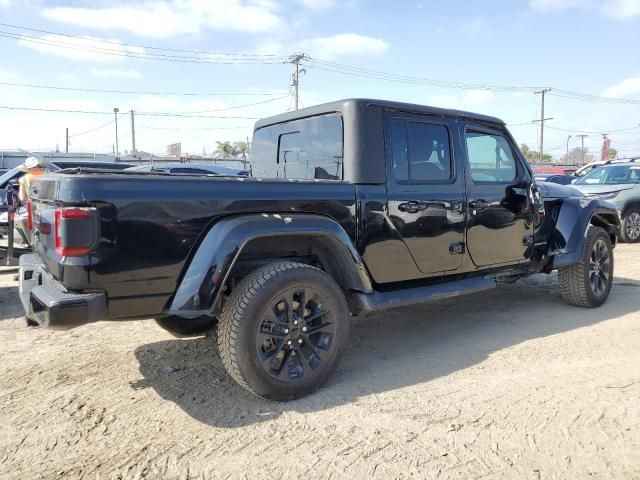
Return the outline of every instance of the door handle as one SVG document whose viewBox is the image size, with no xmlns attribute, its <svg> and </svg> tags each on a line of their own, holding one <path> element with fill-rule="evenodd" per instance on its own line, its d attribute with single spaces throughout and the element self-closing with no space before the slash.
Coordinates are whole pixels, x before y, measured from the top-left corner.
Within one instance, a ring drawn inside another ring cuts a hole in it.
<svg viewBox="0 0 640 480">
<path fill-rule="evenodd" d="M 427 210 L 428 206 L 425 202 L 412 201 L 408 201 L 410 202 L 405 202 L 398 205 L 398 210 L 409 213 L 416 213 L 420 211 Z"/>
</svg>

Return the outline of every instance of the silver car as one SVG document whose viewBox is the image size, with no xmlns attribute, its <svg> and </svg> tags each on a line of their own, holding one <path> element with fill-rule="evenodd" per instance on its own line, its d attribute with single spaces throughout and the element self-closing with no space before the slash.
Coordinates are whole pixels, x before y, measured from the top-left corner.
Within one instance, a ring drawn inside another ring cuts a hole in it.
<svg viewBox="0 0 640 480">
<path fill-rule="evenodd" d="M 632 161 L 625 163 L 615 163 L 604 165 L 593 170 L 573 183 L 572 186 L 578 189 L 587 196 L 604 199 L 616 205 L 622 216 L 622 223 L 619 236 L 621 240 L 630 243 L 640 242 L 640 161 Z"/>
</svg>

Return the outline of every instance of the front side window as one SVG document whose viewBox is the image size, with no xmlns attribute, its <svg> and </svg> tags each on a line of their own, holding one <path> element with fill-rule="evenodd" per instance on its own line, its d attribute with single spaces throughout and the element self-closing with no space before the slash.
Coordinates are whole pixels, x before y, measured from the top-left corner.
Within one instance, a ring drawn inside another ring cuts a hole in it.
<svg viewBox="0 0 640 480">
<path fill-rule="evenodd" d="M 337 114 L 328 114 L 296 120 L 261 128 L 255 132 L 252 148 L 252 172 L 255 177 L 270 178 L 309 179 L 341 180 L 343 176 L 343 128 L 342 117 Z"/>
<path fill-rule="evenodd" d="M 465 133 L 469 163 L 470 175 L 474 182 L 494 182 L 501 183 L 515 180 L 517 176 L 516 160 L 506 138 L 502 135 L 470 130 Z"/>
<path fill-rule="evenodd" d="M 445 125 L 412 121 L 404 119 L 394 119 L 391 123 L 391 150 L 394 176 L 397 181 L 415 181 L 419 182 L 440 181 L 449 181 L 452 177 L 452 166 L 448 128 Z"/>
</svg>

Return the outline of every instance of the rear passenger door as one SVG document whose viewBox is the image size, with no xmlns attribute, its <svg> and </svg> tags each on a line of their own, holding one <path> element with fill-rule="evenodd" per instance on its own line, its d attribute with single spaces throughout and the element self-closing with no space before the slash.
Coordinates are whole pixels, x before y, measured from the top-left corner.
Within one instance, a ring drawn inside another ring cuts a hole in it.
<svg viewBox="0 0 640 480">
<path fill-rule="evenodd" d="M 464 171 L 461 164 L 455 158 L 455 123 L 439 117 L 395 112 L 386 112 L 385 117 L 385 134 L 387 158 L 387 209 L 389 219 L 405 243 L 420 271 L 426 274 L 435 274 L 454 271 L 459 268 L 463 260 L 465 219 L 464 214 Z"/>
<path fill-rule="evenodd" d="M 469 216 L 467 224 L 467 247 L 473 263 L 478 267 L 520 263 L 527 260 L 527 252 L 532 240 L 533 226 L 533 212 L 531 201 L 532 176 L 521 160 L 514 145 L 504 132 L 486 126 L 469 123 L 461 125 L 461 137 L 465 147 L 468 164 L 467 189 Z"/>
</svg>

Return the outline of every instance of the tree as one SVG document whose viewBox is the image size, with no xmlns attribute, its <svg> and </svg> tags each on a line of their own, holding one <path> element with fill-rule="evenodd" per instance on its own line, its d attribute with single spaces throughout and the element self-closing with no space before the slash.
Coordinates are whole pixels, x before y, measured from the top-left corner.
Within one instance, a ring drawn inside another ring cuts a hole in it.
<svg viewBox="0 0 640 480">
<path fill-rule="evenodd" d="M 520 144 L 520 148 L 525 157 L 529 163 L 538 163 L 540 159 L 540 155 L 539 152 L 530 149 L 527 144 Z M 553 157 L 549 154 L 543 154 L 543 162 L 553 162 Z"/>
<path fill-rule="evenodd" d="M 237 155 L 241 157 L 245 161 L 249 152 L 249 143 L 247 142 L 239 141 L 241 142 L 236 142 L 235 141 L 234 146 L 237 152 Z"/>
<path fill-rule="evenodd" d="M 614 148 L 609 147 L 607 154 L 608 159 L 613 159 L 617 158 L 618 154 L 618 151 Z"/>
<path fill-rule="evenodd" d="M 247 156 L 249 152 L 249 144 L 246 142 L 235 142 L 225 141 L 223 142 L 217 141 L 217 148 L 214 153 L 219 156 L 223 158 L 227 158 L 240 159 L 246 160 Z"/>
<path fill-rule="evenodd" d="M 223 158 L 232 158 L 236 157 L 237 153 L 236 149 L 235 149 L 233 144 L 229 141 L 221 142 L 217 140 L 217 148 L 215 153 Z"/>
<path fill-rule="evenodd" d="M 561 159 L 563 163 L 571 165 L 571 164 L 576 165 L 589 163 L 595 160 L 594 155 L 588 153 L 588 148 L 584 147 L 584 153 L 580 147 L 576 147 L 571 150 L 568 155 L 564 155 Z"/>
</svg>

